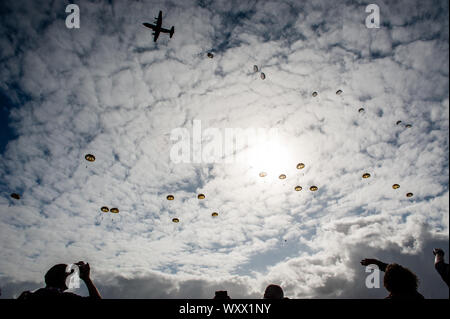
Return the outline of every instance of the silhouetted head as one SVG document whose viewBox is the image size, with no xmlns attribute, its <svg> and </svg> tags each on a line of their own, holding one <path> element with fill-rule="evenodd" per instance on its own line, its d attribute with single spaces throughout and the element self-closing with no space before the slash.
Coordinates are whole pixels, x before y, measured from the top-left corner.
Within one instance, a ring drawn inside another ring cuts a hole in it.
<svg viewBox="0 0 450 319">
<path fill-rule="evenodd" d="M 385 273 L 384 280 L 384 286 L 390 293 L 394 294 L 413 293 L 417 290 L 419 281 L 417 277 L 413 272 L 406 268 L 394 263 L 387 266 Z"/>
<path fill-rule="evenodd" d="M 228 296 L 227 291 L 216 291 L 215 293 L 215 297 L 212 299 L 232 299 Z"/>
<path fill-rule="evenodd" d="M 66 286 L 66 281 L 67 277 L 74 271 L 68 273 L 66 272 L 67 266 L 66 264 L 58 264 L 49 269 L 45 275 L 45 282 L 47 287 L 59 288 L 60 289 L 64 290 L 68 289 L 67 284 Z"/>
<path fill-rule="evenodd" d="M 268 286 L 267 287 L 264 294 L 264 299 L 283 299 L 284 297 L 284 293 L 281 287 L 277 285 L 272 284 Z"/>
</svg>

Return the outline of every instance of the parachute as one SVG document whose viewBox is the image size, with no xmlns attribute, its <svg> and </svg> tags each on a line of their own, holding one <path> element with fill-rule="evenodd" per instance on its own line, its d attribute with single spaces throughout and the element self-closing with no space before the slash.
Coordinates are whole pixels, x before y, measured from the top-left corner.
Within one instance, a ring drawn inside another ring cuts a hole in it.
<svg viewBox="0 0 450 319">
<path fill-rule="evenodd" d="M 370 177 L 371 175 L 369 173 L 365 173 L 362 175 L 362 179 L 363 177 L 365 179 Z"/>
<path fill-rule="evenodd" d="M 109 212 L 109 208 L 105 206 L 103 206 L 102 208 L 101 206 L 101 211 L 105 213 Z"/>
<path fill-rule="evenodd" d="M 302 189 L 302 187 L 300 186 L 296 186 L 295 189 L 295 191 L 301 191 Z"/>
<path fill-rule="evenodd" d="M 167 200 L 174 200 L 174 196 L 172 195 L 168 195 L 167 198 Z"/>
<path fill-rule="evenodd" d="M 212 58 L 215 56 L 210 52 L 208 52 L 207 55 L 207 57 Z"/>
<path fill-rule="evenodd" d="M 19 194 L 15 193 L 12 193 L 10 196 L 15 199 L 18 200 L 21 198 Z"/>
<path fill-rule="evenodd" d="M 318 189 L 318 187 L 316 186 L 311 186 L 310 189 L 310 191 L 317 191 Z"/>
<path fill-rule="evenodd" d="M 258 66 L 256 65 L 253 66 L 253 71 L 256 72 L 258 72 Z"/>
<path fill-rule="evenodd" d="M 365 109 L 363 108 L 361 108 L 357 111 L 360 113 L 366 112 L 365 111 Z"/>
<path fill-rule="evenodd" d="M 112 213 L 113 215 L 109 217 L 112 217 L 110 218 L 106 218 L 107 221 L 114 223 L 114 215 L 115 215 L 119 213 L 119 209 L 117 208 L 112 208 L 110 209 L 106 206 L 102 206 L 100 209 L 101 212 L 97 219 L 96 224 L 98 223 L 99 225 L 104 220 L 104 216 L 107 215 L 111 215 L 107 213 Z"/>
<path fill-rule="evenodd" d="M 198 199 L 204 199 L 205 197 L 205 195 L 203 194 L 198 194 Z"/>
<path fill-rule="evenodd" d="M 173 217 L 172 222 L 177 223 L 179 223 L 180 220 L 178 218 L 174 218 Z"/>
<path fill-rule="evenodd" d="M 95 156 L 91 154 L 86 154 L 85 157 L 86 160 L 90 162 L 94 162 L 95 160 Z"/>
<path fill-rule="evenodd" d="M 344 92 L 343 91 L 339 89 L 340 90 L 336 91 L 336 95 L 340 95 Z"/>
<path fill-rule="evenodd" d="M 286 175 L 285 174 L 281 174 L 279 177 L 279 179 L 286 179 Z"/>
<path fill-rule="evenodd" d="M 214 212 L 210 215 L 213 217 L 217 217 L 218 215 L 218 213 L 216 212 Z"/>
<path fill-rule="evenodd" d="M 304 163 L 301 163 L 297 164 L 296 168 L 298 169 L 302 169 L 306 166 L 305 165 Z"/>
<path fill-rule="evenodd" d="M 406 123 L 405 128 L 410 128 L 413 126 L 411 124 L 407 124 Z"/>
<path fill-rule="evenodd" d="M 399 125 L 403 122 L 400 120 L 396 122 L 396 125 Z"/>
<path fill-rule="evenodd" d="M 413 193 L 410 192 L 406 194 L 406 198 L 407 197 L 409 198 L 413 196 Z"/>
<path fill-rule="evenodd" d="M 260 76 L 263 81 L 266 77 L 264 73 L 262 71 Z"/>
<path fill-rule="evenodd" d="M 393 189 L 397 189 L 401 187 L 400 186 L 399 184 L 393 184 L 392 187 Z"/>
<path fill-rule="evenodd" d="M 312 94 L 313 97 L 316 97 L 318 94 L 315 90 Z"/>
<path fill-rule="evenodd" d="M 266 172 L 260 172 L 259 175 L 260 177 L 264 177 L 268 175 L 267 174 Z"/>
</svg>

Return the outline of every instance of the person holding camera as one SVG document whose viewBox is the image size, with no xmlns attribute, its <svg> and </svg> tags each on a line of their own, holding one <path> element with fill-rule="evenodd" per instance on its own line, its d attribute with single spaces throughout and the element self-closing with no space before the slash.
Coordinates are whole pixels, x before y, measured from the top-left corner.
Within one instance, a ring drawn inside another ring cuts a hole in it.
<svg viewBox="0 0 450 319">
<path fill-rule="evenodd" d="M 68 288 L 66 284 L 67 277 L 71 275 L 74 271 L 72 268 L 71 272 L 66 272 L 66 270 L 68 265 L 64 264 L 58 264 L 49 269 L 45 276 L 46 288 L 41 288 L 34 292 L 25 291 L 17 298 L 20 300 L 29 300 L 52 299 L 58 299 L 71 300 L 87 298 L 96 299 L 102 299 L 97 289 L 90 278 L 90 268 L 89 263 L 85 263 L 81 261 L 75 264 L 79 269 L 79 278 L 84 281 L 87 287 L 89 293 L 89 297 L 83 297 L 70 292 L 65 292 Z"/>
</svg>

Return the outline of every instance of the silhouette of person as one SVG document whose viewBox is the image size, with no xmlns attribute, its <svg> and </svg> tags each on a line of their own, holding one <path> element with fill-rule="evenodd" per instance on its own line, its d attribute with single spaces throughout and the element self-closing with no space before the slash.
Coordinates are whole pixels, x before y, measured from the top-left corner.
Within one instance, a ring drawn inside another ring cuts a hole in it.
<svg viewBox="0 0 450 319">
<path fill-rule="evenodd" d="M 447 285 L 448 287 L 449 285 L 449 264 L 445 263 L 444 260 L 444 252 L 441 248 L 436 248 L 432 251 L 435 256 L 435 268 L 442 278 Z"/>
<path fill-rule="evenodd" d="M 73 273 L 73 268 L 70 273 L 66 271 L 68 265 L 64 264 L 58 264 L 49 269 L 45 275 L 46 288 L 41 288 L 34 292 L 24 291 L 17 299 L 24 300 L 51 299 L 57 299 L 72 300 L 84 298 L 101 299 L 101 297 L 97 289 L 90 278 L 90 268 L 89 263 L 85 263 L 81 261 L 75 264 L 79 267 L 79 278 L 84 281 L 88 289 L 89 297 L 83 297 L 70 292 L 64 292 L 68 289 L 66 282 L 67 277 Z"/>
<path fill-rule="evenodd" d="M 284 294 L 283 290 L 279 285 L 271 284 L 266 287 L 263 299 L 286 299 L 288 298 L 284 298 Z"/>
<path fill-rule="evenodd" d="M 423 295 L 420 294 L 417 290 L 419 281 L 416 275 L 411 271 L 407 268 L 395 263 L 391 264 L 387 264 L 376 259 L 364 259 L 360 262 L 362 266 L 367 266 L 372 264 L 377 265 L 380 270 L 385 272 L 383 283 L 385 288 L 388 290 L 389 294 L 385 299 L 424 299 Z"/>
<path fill-rule="evenodd" d="M 216 290 L 215 295 L 213 299 L 219 300 L 228 299 L 232 299 L 228 296 L 227 291 L 217 291 Z"/>
</svg>

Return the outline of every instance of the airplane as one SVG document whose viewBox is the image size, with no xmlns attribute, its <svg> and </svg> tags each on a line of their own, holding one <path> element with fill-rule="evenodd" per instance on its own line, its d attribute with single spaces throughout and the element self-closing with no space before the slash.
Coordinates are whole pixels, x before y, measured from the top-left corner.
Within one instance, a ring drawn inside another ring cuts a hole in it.
<svg viewBox="0 0 450 319">
<path fill-rule="evenodd" d="M 143 23 L 144 26 L 149 28 L 153 30 L 154 42 L 156 42 L 160 33 L 161 32 L 166 33 L 170 33 L 170 37 L 171 39 L 174 33 L 174 26 L 169 30 L 161 27 L 162 23 L 162 11 L 159 11 L 159 13 L 158 18 L 155 18 L 156 22 L 156 25 L 154 25 L 147 23 Z"/>
</svg>

